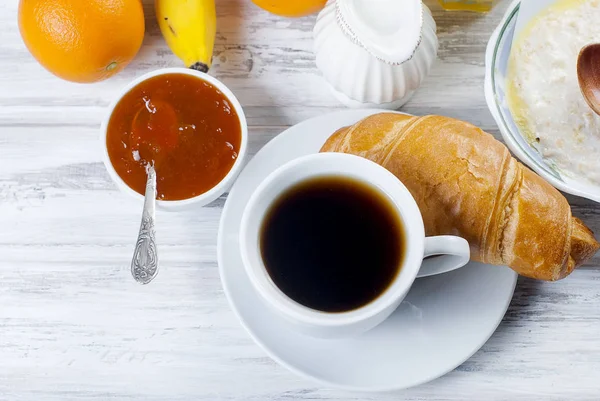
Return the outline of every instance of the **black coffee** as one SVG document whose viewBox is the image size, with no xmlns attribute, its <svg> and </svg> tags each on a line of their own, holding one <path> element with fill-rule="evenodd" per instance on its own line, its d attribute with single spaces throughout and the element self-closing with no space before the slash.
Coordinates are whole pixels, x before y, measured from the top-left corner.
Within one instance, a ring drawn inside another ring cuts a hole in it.
<svg viewBox="0 0 600 401">
<path fill-rule="evenodd" d="M 341 312 L 353 310 L 371 302 L 386 290 L 398 273 L 404 253 L 404 232 L 400 218 L 389 199 L 371 186 L 348 178 L 328 176 L 302 182 L 280 196 L 268 212 L 262 226 L 260 236 L 261 253 L 269 274 L 276 285 L 289 297 L 302 305 L 325 312 Z"/>
</svg>

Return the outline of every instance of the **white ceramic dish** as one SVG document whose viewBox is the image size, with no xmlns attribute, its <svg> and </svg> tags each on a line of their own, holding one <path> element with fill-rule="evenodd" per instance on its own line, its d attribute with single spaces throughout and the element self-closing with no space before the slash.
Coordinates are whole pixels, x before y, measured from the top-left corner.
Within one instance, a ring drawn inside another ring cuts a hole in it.
<svg viewBox="0 0 600 401">
<path fill-rule="evenodd" d="M 438 42 L 436 34 L 436 25 L 429 9 L 421 0 L 405 0 L 400 2 L 396 0 L 329 0 L 326 6 L 319 14 L 314 29 L 314 40 L 315 62 L 337 99 L 350 108 L 368 108 L 397 109 L 408 101 L 428 74 L 437 56 Z"/>
<path fill-rule="evenodd" d="M 252 285 L 243 265 L 239 242 L 240 224 L 245 207 L 255 189 L 273 171 L 293 159 L 317 152 L 332 132 L 379 111 L 371 110 L 346 110 L 305 121 L 282 133 L 269 143 L 249 162 L 230 192 L 221 218 L 218 241 L 218 262 L 224 290 L 231 306 L 252 338 L 277 362 L 302 376 L 316 380 L 325 386 L 361 391 L 386 391 L 402 389 L 424 383 L 439 377 L 459 366 L 478 350 L 491 336 L 500 322 L 511 300 L 517 277 L 516 273 L 506 267 L 486 265 L 472 262 L 461 268 L 445 274 L 417 280 L 400 306 L 386 321 L 363 335 L 349 339 L 335 340 L 318 339 L 301 334 L 290 323 L 267 306 Z"/>
<path fill-rule="evenodd" d="M 521 0 L 516 0 L 510 6 L 502 21 L 492 35 L 488 44 L 486 54 L 485 96 L 489 108 L 498 125 L 505 142 L 510 149 L 518 158 L 559 190 L 600 202 L 600 187 L 564 175 L 554 166 L 542 158 L 538 151 L 527 142 L 517 126 L 509 109 L 505 95 L 506 72 Z"/>
<path fill-rule="evenodd" d="M 120 190 L 143 202 L 145 197 L 130 188 L 116 172 L 110 160 L 106 143 L 107 127 L 113 112 L 116 106 L 126 93 L 142 82 L 154 77 L 167 74 L 183 74 L 190 75 L 208 82 L 223 93 L 230 102 L 239 117 L 241 130 L 241 143 L 237 158 L 228 174 L 214 187 L 204 193 L 192 198 L 176 201 L 169 201 L 157 200 L 157 206 L 162 209 L 174 211 L 187 209 L 193 206 L 203 206 L 215 200 L 230 188 L 242 169 L 247 152 L 248 142 L 248 132 L 246 119 L 242 108 L 236 97 L 225 85 L 215 78 L 207 74 L 195 70 L 183 68 L 167 68 L 154 71 L 137 78 L 121 90 L 109 107 L 101 125 L 100 138 L 103 154 L 103 161 L 110 176 Z"/>
</svg>

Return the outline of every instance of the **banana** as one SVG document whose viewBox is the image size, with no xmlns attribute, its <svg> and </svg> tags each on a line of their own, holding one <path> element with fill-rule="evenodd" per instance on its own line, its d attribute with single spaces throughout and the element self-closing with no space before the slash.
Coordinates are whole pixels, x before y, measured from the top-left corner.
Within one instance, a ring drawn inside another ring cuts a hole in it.
<svg viewBox="0 0 600 401">
<path fill-rule="evenodd" d="M 155 8 L 157 20 L 162 33 L 168 45 L 175 55 L 183 61 L 187 67 L 201 71 L 206 73 L 211 65 L 216 32 L 216 19 L 215 0 L 155 0 Z"/>
</svg>

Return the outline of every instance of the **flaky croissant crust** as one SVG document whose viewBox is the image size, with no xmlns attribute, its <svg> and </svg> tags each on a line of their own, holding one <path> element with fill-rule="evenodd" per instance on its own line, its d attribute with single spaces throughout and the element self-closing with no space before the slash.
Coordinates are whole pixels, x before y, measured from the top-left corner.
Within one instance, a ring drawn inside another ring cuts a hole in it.
<svg viewBox="0 0 600 401">
<path fill-rule="evenodd" d="M 599 246 L 592 233 L 579 219 L 572 217 L 570 206 L 560 192 L 513 158 L 503 144 L 477 127 L 462 121 L 440 116 L 416 117 L 392 113 L 382 113 L 368 117 L 354 125 L 339 130 L 328 139 L 320 151 L 350 153 L 367 158 L 385 167 L 400 179 L 413 195 L 422 213 L 427 235 L 439 235 L 448 234 L 461 236 L 468 240 L 471 246 L 472 259 L 490 264 L 507 265 L 522 275 L 542 280 L 556 280 L 564 277 L 594 255 Z"/>
</svg>

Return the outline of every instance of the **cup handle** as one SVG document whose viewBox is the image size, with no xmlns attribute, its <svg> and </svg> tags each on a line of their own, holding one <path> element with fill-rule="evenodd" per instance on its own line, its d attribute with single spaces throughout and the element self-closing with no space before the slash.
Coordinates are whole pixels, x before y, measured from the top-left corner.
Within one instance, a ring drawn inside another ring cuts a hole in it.
<svg viewBox="0 0 600 401">
<path fill-rule="evenodd" d="M 429 237 L 425 238 L 424 257 L 421 267 L 416 278 L 421 278 L 448 272 L 459 268 L 467 264 L 470 258 L 470 248 L 468 243 L 464 238 L 453 236 L 438 236 L 434 237 Z"/>
</svg>

